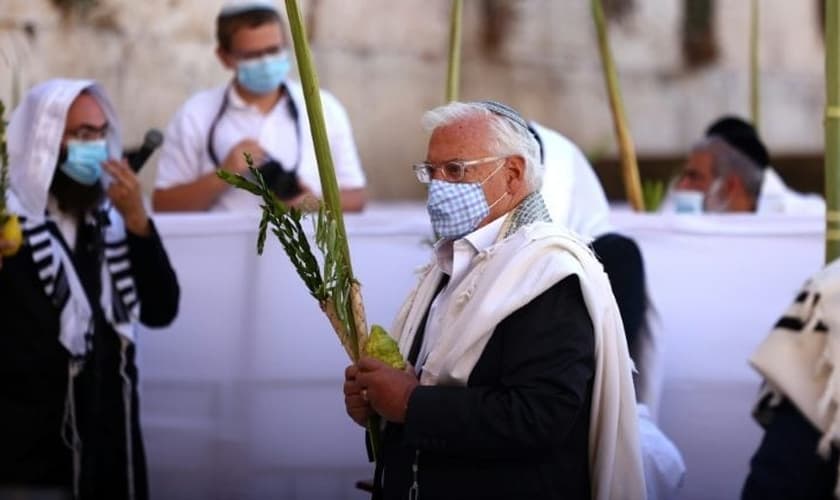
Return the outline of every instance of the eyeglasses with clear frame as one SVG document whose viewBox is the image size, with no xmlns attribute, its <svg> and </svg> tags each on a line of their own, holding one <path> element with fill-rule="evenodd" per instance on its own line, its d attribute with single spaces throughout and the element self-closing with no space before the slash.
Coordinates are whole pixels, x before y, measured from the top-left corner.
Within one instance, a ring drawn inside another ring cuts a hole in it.
<svg viewBox="0 0 840 500">
<path fill-rule="evenodd" d="M 466 168 L 504 159 L 508 157 L 504 156 L 495 156 L 472 160 L 453 160 L 437 165 L 427 162 L 415 163 L 412 168 L 419 182 L 426 184 L 430 183 L 435 170 L 441 170 L 444 180 L 452 182 L 459 182 L 463 180 Z"/>
</svg>

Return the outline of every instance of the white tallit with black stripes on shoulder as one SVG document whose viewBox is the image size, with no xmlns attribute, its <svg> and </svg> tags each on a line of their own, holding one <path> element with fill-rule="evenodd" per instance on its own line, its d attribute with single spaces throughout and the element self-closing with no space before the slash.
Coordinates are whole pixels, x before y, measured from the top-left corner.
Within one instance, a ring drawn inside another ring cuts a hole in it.
<svg viewBox="0 0 840 500">
<path fill-rule="evenodd" d="M 60 323 L 59 340 L 74 358 L 82 358 L 87 353 L 93 331 L 94 315 L 69 253 L 72 243 L 64 240 L 52 215 L 40 216 L 20 215 L 25 243 L 30 247 L 33 261 L 45 294 L 60 313 Z M 104 247 L 103 264 L 100 274 L 102 289 L 99 303 L 104 313 L 105 318 L 118 334 L 130 341 L 134 341 L 133 321 L 139 318 L 139 302 L 132 274 L 128 246 L 122 220 L 113 209 L 103 210 L 98 215 L 88 214 L 86 224 L 102 224 Z M 13 194 L 9 198 L 9 208 L 16 213 L 22 213 L 19 204 Z"/>
<path fill-rule="evenodd" d="M 767 405 L 774 406 L 786 398 L 821 432 L 822 438 L 815 453 L 828 458 L 832 444 L 840 444 L 840 260 L 836 260 L 807 281 L 793 303 L 776 324 L 766 340 L 759 346 L 750 359 L 752 366 L 762 375 L 765 383 L 756 406 L 756 415 L 760 416 Z M 835 497 L 840 498 L 840 481 L 835 488 Z"/>
<path fill-rule="evenodd" d="M 56 79 L 41 84 L 32 89 L 12 116 L 7 130 L 10 167 L 10 191 L 7 195 L 9 209 L 20 216 L 26 244 L 31 248 L 33 259 L 46 294 L 60 313 L 60 343 L 76 358 L 81 358 L 87 352 L 94 319 L 93 312 L 70 257 L 73 241 L 64 241 L 55 221 L 60 214 L 48 213 L 49 188 L 56 168 L 68 110 L 73 102 L 83 91 L 91 94 L 102 108 L 109 122 L 109 131 L 106 138 L 110 157 L 121 157 L 118 122 L 113 107 L 101 87 L 93 81 Z M 137 319 L 140 307 L 130 269 L 124 226 L 119 214 L 102 206 L 100 211 L 108 217 L 97 217 L 102 221 L 105 252 L 101 274 L 102 292 L 100 303 L 106 319 L 121 336 L 134 342 L 132 319 Z"/>
<path fill-rule="evenodd" d="M 44 292 L 60 314 L 58 340 L 70 354 L 68 365 L 68 385 L 65 397 L 64 423 L 60 432 L 73 455 L 73 496 L 78 499 L 82 461 L 82 443 L 76 423 L 74 384 L 90 348 L 96 320 L 94 305 L 89 302 L 70 255 L 75 241 L 65 241 L 59 225 L 74 227 L 79 223 L 56 211 L 48 211 L 49 190 L 57 165 L 69 108 L 82 91 L 92 95 L 105 113 L 109 126 L 106 138 L 110 158 L 122 157 L 119 125 L 114 109 L 102 88 L 91 80 L 53 79 L 38 85 L 29 91 L 24 100 L 13 113 L 7 129 L 10 189 L 7 193 L 8 209 L 21 218 L 25 245 L 29 247 Z M 88 215 L 87 223 L 98 222 L 104 242 L 104 252 L 100 274 L 102 292 L 99 300 L 105 319 L 121 338 L 121 372 L 126 428 L 130 428 L 131 404 L 131 383 L 125 369 L 127 348 L 134 340 L 133 320 L 139 318 L 140 305 L 131 272 L 125 231 L 122 219 L 116 211 L 102 206 L 97 213 Z M 127 478 L 133 475 L 132 432 L 126 431 Z M 129 480 L 127 498 L 134 498 L 134 482 Z"/>
</svg>

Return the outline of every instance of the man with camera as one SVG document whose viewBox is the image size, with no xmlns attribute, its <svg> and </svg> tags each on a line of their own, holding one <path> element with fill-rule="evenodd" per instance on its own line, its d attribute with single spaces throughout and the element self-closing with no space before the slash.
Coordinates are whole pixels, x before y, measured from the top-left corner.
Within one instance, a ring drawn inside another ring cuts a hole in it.
<svg viewBox="0 0 840 500">
<path fill-rule="evenodd" d="M 308 199 L 321 197 L 318 171 L 301 85 L 288 79 L 292 56 L 289 38 L 273 0 L 227 0 L 217 18 L 217 55 L 224 66 L 235 73 L 232 83 L 196 94 L 185 103 L 168 127 L 159 162 L 153 204 L 157 211 L 244 210 L 258 208 L 259 199 L 245 192 L 233 189 L 216 176 L 217 169 L 249 175 L 244 153 L 250 153 L 254 162 L 280 199 L 293 206 L 300 206 Z M 361 168 L 348 117 L 341 103 L 328 92 L 320 91 L 343 207 L 347 211 L 361 211 L 366 201 L 365 178 Z"/>
</svg>

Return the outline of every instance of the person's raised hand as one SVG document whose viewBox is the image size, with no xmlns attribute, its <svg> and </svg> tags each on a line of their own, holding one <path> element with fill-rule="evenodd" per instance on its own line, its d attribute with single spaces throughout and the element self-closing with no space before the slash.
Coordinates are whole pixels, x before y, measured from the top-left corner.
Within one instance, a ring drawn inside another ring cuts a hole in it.
<svg viewBox="0 0 840 500">
<path fill-rule="evenodd" d="M 131 169 L 125 159 L 118 160 L 112 159 L 104 162 L 103 167 L 112 178 L 112 182 L 107 187 L 107 195 L 113 205 L 122 216 L 127 230 L 138 236 L 148 236 L 151 231 L 149 220 L 142 198 L 142 189 L 138 177 Z"/>
</svg>

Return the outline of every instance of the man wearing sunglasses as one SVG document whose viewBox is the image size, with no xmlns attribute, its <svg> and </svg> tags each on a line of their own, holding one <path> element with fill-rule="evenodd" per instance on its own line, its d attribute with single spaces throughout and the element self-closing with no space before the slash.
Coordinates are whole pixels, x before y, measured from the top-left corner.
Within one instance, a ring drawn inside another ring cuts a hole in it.
<svg viewBox="0 0 840 500">
<path fill-rule="evenodd" d="M 321 196 L 319 176 L 301 86 L 288 78 L 292 58 L 290 41 L 273 0 L 226 0 L 217 18 L 217 55 L 224 67 L 235 74 L 230 84 L 197 93 L 184 104 L 168 127 L 160 158 L 153 201 L 156 211 L 254 210 L 259 207 L 259 199 L 244 191 L 233 189 L 216 176 L 217 168 L 249 176 L 244 153 L 249 153 L 266 180 L 280 198 L 290 205 L 299 206 L 308 198 Z M 347 114 L 337 98 L 322 90 L 321 97 L 343 208 L 348 211 L 361 211 L 366 201 L 365 182 Z"/>
<path fill-rule="evenodd" d="M 518 112 L 495 101 L 467 103 L 454 102 L 426 113 L 423 123 L 431 133 L 426 159 L 412 167 L 417 179 L 428 187 L 427 210 L 438 239 L 432 260 L 399 313 L 391 332 L 411 367 L 400 371 L 367 356 L 346 369 L 344 388 L 346 411 L 361 426 L 375 412 L 386 420 L 374 481 L 374 498 L 636 499 L 645 497 L 630 360 L 617 307 L 602 268 L 586 245 L 562 226 L 552 222 L 540 192 L 542 172 L 537 141 Z"/>
</svg>

